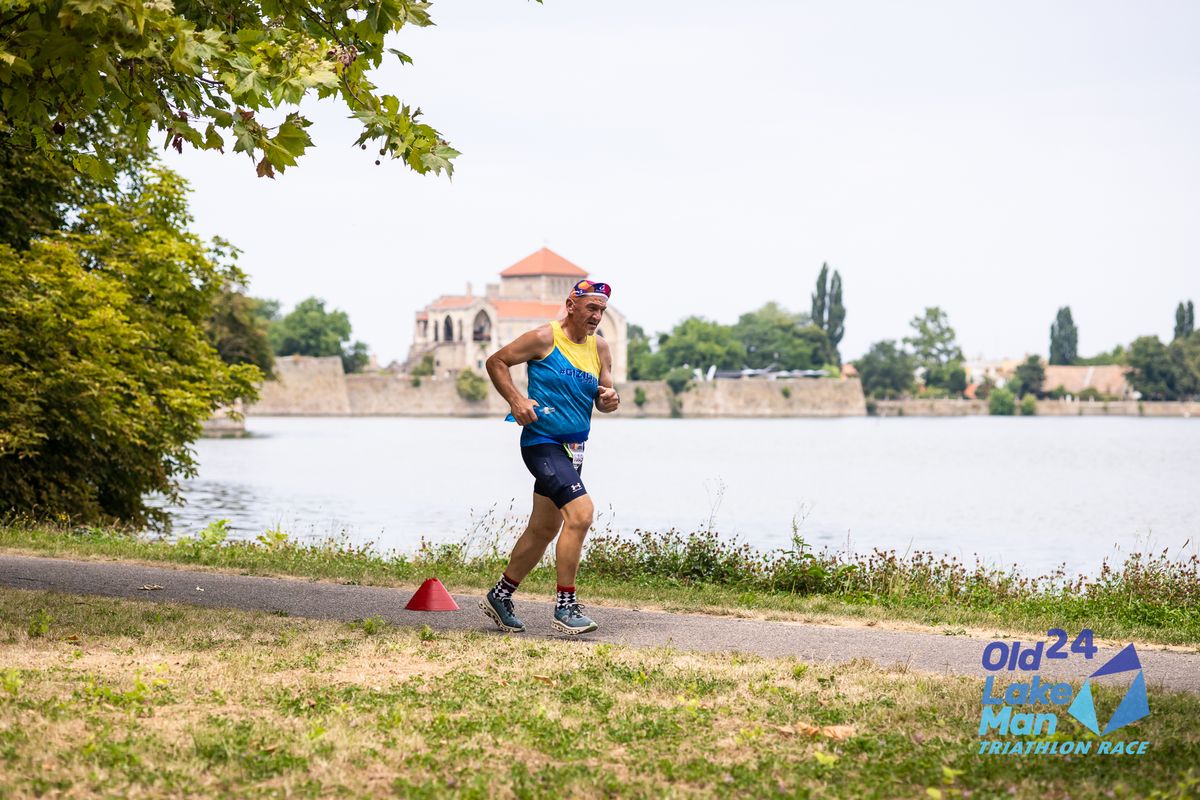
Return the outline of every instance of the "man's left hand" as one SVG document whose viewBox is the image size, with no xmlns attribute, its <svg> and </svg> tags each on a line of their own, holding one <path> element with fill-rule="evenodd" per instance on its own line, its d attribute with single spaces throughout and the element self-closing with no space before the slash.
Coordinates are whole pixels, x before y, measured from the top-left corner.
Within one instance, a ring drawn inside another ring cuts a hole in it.
<svg viewBox="0 0 1200 800">
<path fill-rule="evenodd" d="M 613 388 L 601 386 L 599 392 L 597 399 L 597 406 L 599 410 L 605 413 L 609 413 L 615 411 L 619 407 L 620 401 L 617 391 Z"/>
</svg>

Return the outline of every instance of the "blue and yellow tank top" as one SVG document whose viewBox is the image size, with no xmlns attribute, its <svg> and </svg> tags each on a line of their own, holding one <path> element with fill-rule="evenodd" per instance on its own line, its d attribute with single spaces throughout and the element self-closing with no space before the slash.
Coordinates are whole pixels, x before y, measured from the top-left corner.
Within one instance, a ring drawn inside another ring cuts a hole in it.
<svg viewBox="0 0 1200 800">
<path fill-rule="evenodd" d="M 551 321 L 555 347 L 546 357 L 527 363 L 529 386 L 527 396 L 536 403 L 537 420 L 522 429 L 521 447 L 545 443 L 574 443 L 586 441 L 589 434 L 592 409 L 598 390 L 601 367 L 595 336 L 587 336 L 584 343 L 575 343 L 569 339 L 558 321 Z M 511 413 L 506 419 L 514 422 Z"/>
</svg>

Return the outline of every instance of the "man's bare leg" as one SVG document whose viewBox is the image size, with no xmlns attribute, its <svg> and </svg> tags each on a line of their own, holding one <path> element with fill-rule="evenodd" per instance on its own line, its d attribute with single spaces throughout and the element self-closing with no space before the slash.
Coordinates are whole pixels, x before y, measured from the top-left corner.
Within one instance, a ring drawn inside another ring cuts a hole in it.
<svg viewBox="0 0 1200 800">
<path fill-rule="evenodd" d="M 535 493 L 533 505 L 528 525 L 515 544 L 508 564 L 496 586 L 490 590 L 480 605 L 481 610 L 503 631 L 518 632 L 525 630 L 524 623 L 516 616 L 511 598 L 520 583 L 537 564 L 562 525 L 563 516 L 550 499 Z"/>
<path fill-rule="evenodd" d="M 593 522 L 594 508 L 591 498 L 586 494 L 580 496 L 566 504 L 562 509 L 563 524 L 556 548 L 557 580 L 560 586 L 574 587 L 581 556 L 584 539 Z"/>
<path fill-rule="evenodd" d="M 563 506 L 562 511 L 564 522 L 556 548 L 557 586 L 557 598 L 553 624 L 560 630 L 571 635 L 594 631 L 598 627 L 594 621 L 583 614 L 576 597 L 575 581 L 580 561 L 584 539 L 593 521 L 594 505 L 587 494 L 580 496 Z"/>
<path fill-rule="evenodd" d="M 504 574 L 515 583 L 520 583 L 538 563 L 563 524 L 563 515 L 550 499 L 541 495 L 533 494 L 533 508 L 526 528 L 515 544 Z"/>
</svg>

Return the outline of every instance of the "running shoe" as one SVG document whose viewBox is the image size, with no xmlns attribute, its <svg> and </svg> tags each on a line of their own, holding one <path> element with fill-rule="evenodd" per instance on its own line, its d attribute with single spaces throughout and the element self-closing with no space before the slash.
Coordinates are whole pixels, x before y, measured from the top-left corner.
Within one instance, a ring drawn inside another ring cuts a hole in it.
<svg viewBox="0 0 1200 800">
<path fill-rule="evenodd" d="M 568 634 L 575 635 L 595 631 L 598 627 L 597 623 L 582 613 L 583 606 L 577 602 L 563 607 L 555 609 L 553 623 L 556 628 Z"/>
<path fill-rule="evenodd" d="M 511 632 L 523 632 L 525 627 L 522 621 L 515 615 L 512 599 L 497 599 L 493 589 L 488 591 L 484 600 L 480 602 L 479 607 L 502 631 Z"/>
</svg>

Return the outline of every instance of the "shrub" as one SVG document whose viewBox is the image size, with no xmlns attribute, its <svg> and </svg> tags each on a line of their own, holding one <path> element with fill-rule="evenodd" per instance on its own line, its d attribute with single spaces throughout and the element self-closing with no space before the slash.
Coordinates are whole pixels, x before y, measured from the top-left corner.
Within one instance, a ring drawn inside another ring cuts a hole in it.
<svg viewBox="0 0 1200 800">
<path fill-rule="evenodd" d="M 1085 387 L 1078 395 L 1078 399 L 1082 401 L 1107 401 L 1117 399 L 1116 397 L 1101 392 L 1095 387 Z"/>
<path fill-rule="evenodd" d="M 789 399 L 791 396 L 791 388 L 786 386 L 781 388 L 781 394 L 785 399 Z"/>
<path fill-rule="evenodd" d="M 426 353 L 419 364 L 411 370 L 411 375 L 417 377 L 432 376 L 434 373 L 434 358 L 432 353 Z"/>
<path fill-rule="evenodd" d="M 456 389 L 459 396 L 469 402 L 480 402 L 486 398 L 488 389 L 488 381 L 468 367 L 459 372 L 456 381 Z"/>
<path fill-rule="evenodd" d="M 166 512 L 148 507 L 144 498 L 155 491 L 177 500 L 177 479 L 196 473 L 191 445 L 214 410 L 241 397 L 253 398 L 261 372 L 253 365 L 226 365 L 209 342 L 205 328 L 214 300 L 225 285 L 242 277 L 234 267 L 220 263 L 229 249 L 221 243 L 206 244 L 189 232 L 185 182 L 167 170 L 157 169 L 142 176 L 118 203 L 92 205 L 82 213 L 77 232 L 39 238 L 23 253 L 0 245 L 0 510 L 68 518 L 79 523 L 122 521 L 137 525 L 168 522 Z"/>
<path fill-rule="evenodd" d="M 1028 394 L 1023 396 L 1020 403 L 1020 414 L 1024 416 L 1031 416 L 1036 414 L 1036 399 L 1032 394 Z"/>
<path fill-rule="evenodd" d="M 678 395 L 690 388 L 693 375 L 692 370 L 686 367 L 677 367 L 670 370 L 663 379 L 674 395 Z"/>
<path fill-rule="evenodd" d="M 640 408 L 643 407 L 647 400 L 644 390 L 640 387 L 635 387 L 634 396 L 634 402 L 636 406 Z"/>
<path fill-rule="evenodd" d="M 1015 401 L 1013 393 L 1005 388 L 996 388 L 991 391 L 988 398 L 988 410 L 990 415 L 1013 415 L 1015 410 Z"/>
</svg>

